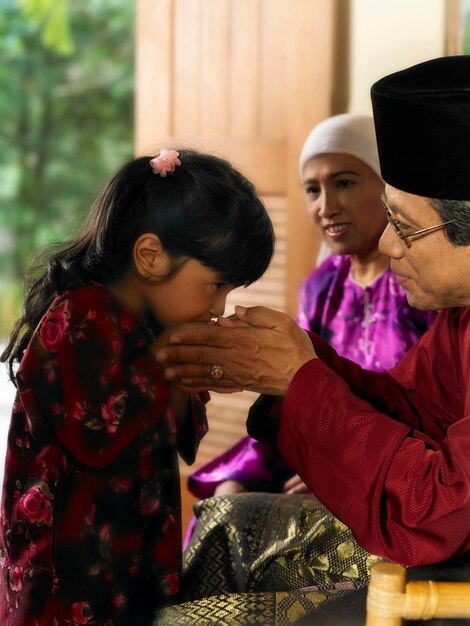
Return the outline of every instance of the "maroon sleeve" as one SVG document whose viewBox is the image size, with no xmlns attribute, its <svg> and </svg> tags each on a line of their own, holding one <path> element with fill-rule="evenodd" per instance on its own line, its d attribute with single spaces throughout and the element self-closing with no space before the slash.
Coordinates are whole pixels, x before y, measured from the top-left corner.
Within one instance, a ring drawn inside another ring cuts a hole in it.
<svg viewBox="0 0 470 626">
<path fill-rule="evenodd" d="M 470 516 L 470 466 L 468 452 L 470 441 L 470 420 L 464 401 L 467 385 L 461 374 L 469 354 L 462 348 L 458 317 L 450 313 L 440 316 L 433 328 L 389 374 L 374 374 L 338 357 L 330 347 L 313 339 L 319 358 L 311 360 L 299 370 L 293 380 L 283 403 L 278 441 L 281 452 L 318 498 L 351 529 L 359 543 L 370 552 L 410 566 L 437 562 L 470 550 L 469 524 Z"/>
</svg>

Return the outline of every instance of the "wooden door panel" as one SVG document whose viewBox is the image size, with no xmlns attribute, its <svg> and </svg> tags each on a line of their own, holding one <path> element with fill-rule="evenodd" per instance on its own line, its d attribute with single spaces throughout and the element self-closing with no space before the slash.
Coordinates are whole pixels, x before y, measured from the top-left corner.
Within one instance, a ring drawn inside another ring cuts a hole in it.
<svg viewBox="0 0 470 626">
<path fill-rule="evenodd" d="M 266 275 L 253 286 L 235 291 L 227 300 L 227 313 L 233 310 L 234 304 L 255 305 L 259 304 L 295 313 L 299 281 L 310 271 L 319 245 L 304 210 L 297 167 L 299 153 L 304 140 L 313 125 L 331 113 L 333 54 L 333 34 L 336 0 L 151 0 L 136 0 L 136 154 L 153 154 L 157 149 L 170 145 L 181 145 L 207 150 L 229 159 L 254 182 L 272 218 L 277 238 L 275 257 Z M 197 465 L 205 462 L 231 445 L 245 433 L 246 411 L 257 394 L 245 393 L 228 396 L 214 394 L 208 408 L 210 431 L 202 443 Z"/>
<path fill-rule="evenodd" d="M 243 1 L 231 3 L 230 37 L 232 49 L 237 52 L 229 55 L 229 65 L 228 70 L 230 78 L 229 106 L 230 110 L 230 136 L 248 140 L 259 137 L 260 132 L 260 108 L 258 104 L 259 83 L 258 72 L 253 70 L 253 59 L 259 58 L 260 41 L 258 24 L 259 18 L 259 2 L 249 2 Z"/>
</svg>

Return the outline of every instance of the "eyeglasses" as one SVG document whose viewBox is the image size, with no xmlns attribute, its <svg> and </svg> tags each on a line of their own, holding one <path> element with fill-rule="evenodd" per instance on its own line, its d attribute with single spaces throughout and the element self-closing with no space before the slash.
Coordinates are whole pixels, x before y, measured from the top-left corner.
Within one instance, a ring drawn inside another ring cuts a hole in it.
<svg viewBox="0 0 470 626">
<path fill-rule="evenodd" d="M 400 226 L 400 221 L 392 216 L 392 212 L 390 208 L 384 195 L 382 193 L 381 197 L 382 203 L 385 209 L 387 218 L 389 223 L 399 238 L 403 240 L 407 248 L 411 248 L 411 244 L 408 240 L 408 238 L 414 236 L 432 232 L 442 228 L 447 225 L 453 222 L 453 220 L 447 221 L 439 224 L 415 231 L 408 233 L 403 232 Z"/>
</svg>

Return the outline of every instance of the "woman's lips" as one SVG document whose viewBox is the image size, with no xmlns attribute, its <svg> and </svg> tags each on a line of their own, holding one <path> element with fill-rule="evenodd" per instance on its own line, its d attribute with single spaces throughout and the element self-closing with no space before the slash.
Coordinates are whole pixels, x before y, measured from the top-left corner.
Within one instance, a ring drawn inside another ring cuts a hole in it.
<svg viewBox="0 0 470 626">
<path fill-rule="evenodd" d="M 323 227 L 324 230 L 329 237 L 336 238 L 341 237 L 346 231 L 349 228 L 350 224 L 346 223 L 342 223 L 340 224 L 330 224 Z"/>
</svg>

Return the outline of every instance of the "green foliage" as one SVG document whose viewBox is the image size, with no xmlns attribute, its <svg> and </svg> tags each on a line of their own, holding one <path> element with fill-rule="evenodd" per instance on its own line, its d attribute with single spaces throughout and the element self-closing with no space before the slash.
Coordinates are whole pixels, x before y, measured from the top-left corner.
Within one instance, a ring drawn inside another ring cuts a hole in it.
<svg viewBox="0 0 470 626">
<path fill-rule="evenodd" d="M 54 50 L 63 55 L 70 55 L 73 51 L 73 46 L 70 29 L 70 25 L 68 17 L 69 13 L 69 4 L 68 0 L 18 0 L 24 15 L 33 24 L 41 26 L 41 41 L 45 48 Z"/>
<path fill-rule="evenodd" d="M 20 313 L 24 295 L 22 283 L 10 280 L 0 285 L 1 300 L 0 305 L 0 327 L 3 331 L 2 340 L 5 340 L 8 334 L 13 327 Z"/>
<path fill-rule="evenodd" d="M 34 253 L 51 241 L 67 238 L 88 209 L 101 186 L 115 169 L 133 154 L 134 3 L 115 0 L 0 0 L 0 116 L 2 123 L 0 131 L 0 309 L 7 300 L 4 292 L 18 293 L 18 288 L 6 286 L 20 283 Z M 4 315 L 0 312 L 0 336 L 11 330 L 3 325 Z"/>
<path fill-rule="evenodd" d="M 470 54 L 470 0 L 462 0 L 462 11 L 464 19 L 463 40 L 463 54 Z"/>
</svg>

